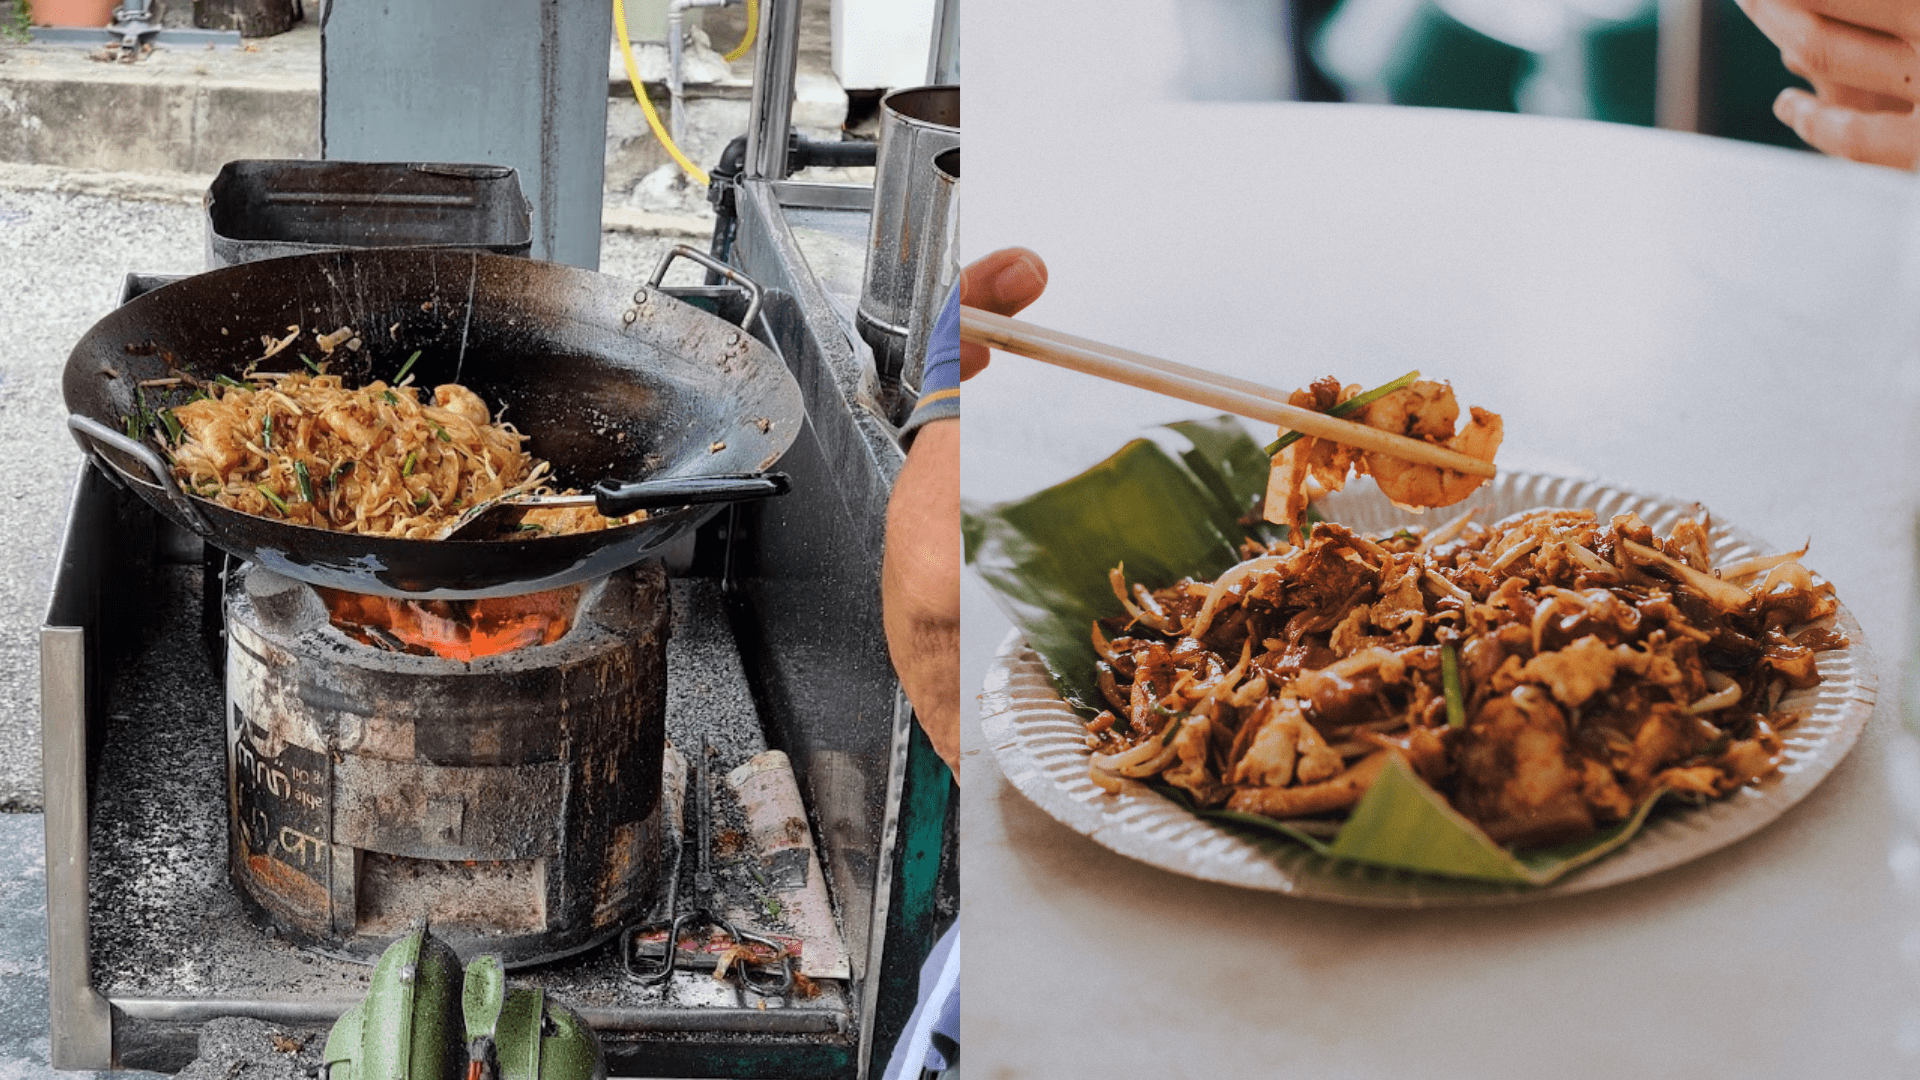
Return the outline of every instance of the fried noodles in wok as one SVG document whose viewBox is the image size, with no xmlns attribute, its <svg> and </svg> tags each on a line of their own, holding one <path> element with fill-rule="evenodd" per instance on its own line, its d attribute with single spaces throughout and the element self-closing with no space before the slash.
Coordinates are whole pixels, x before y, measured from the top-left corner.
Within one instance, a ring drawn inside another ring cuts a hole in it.
<svg viewBox="0 0 1920 1080">
<path fill-rule="evenodd" d="M 524 452 L 524 436 L 493 416 L 478 395 L 457 384 L 438 385 L 427 399 L 406 379 L 395 387 L 379 381 L 351 390 L 335 375 L 296 372 L 253 375 L 248 383 L 215 383 L 200 387 L 204 395 L 172 409 L 170 450 L 177 479 L 191 492 L 243 512 L 332 530 L 407 539 L 433 538 L 465 510 L 489 499 L 525 492 L 542 492 L 547 466 Z M 561 511 L 565 520 L 533 520 L 527 531 L 587 531 L 611 524 L 592 512 Z"/>
<path fill-rule="evenodd" d="M 1092 779 L 1114 791 L 1121 777 L 1154 778 L 1185 790 L 1199 804 L 1285 819 L 1342 814 L 1356 804 L 1390 754 L 1402 756 L 1416 772 L 1496 841 L 1519 849 L 1575 839 L 1624 818 L 1657 790 L 1714 798 L 1775 772 L 1783 756 L 1780 732 L 1800 718 L 1777 704 L 1785 689 L 1816 686 L 1815 653 L 1848 645 L 1845 638 L 1815 623 L 1837 610 L 1832 588 L 1801 566 L 1798 552 L 1711 570 L 1705 520 L 1683 520 L 1663 539 L 1631 513 L 1600 522 L 1590 510 L 1541 509 L 1485 526 L 1466 516 L 1425 535 L 1406 530 L 1373 539 L 1321 522 L 1296 546 L 1247 544 L 1244 561 L 1211 583 L 1187 580 L 1154 591 L 1111 574 L 1127 615 L 1093 625 L 1098 685 L 1111 707 L 1088 723 Z"/>
</svg>

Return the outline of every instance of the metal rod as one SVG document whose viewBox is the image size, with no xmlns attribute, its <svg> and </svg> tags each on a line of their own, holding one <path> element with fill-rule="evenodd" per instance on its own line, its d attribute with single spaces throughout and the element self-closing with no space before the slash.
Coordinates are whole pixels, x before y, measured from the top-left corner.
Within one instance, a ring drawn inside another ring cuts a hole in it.
<svg viewBox="0 0 1920 1080">
<path fill-rule="evenodd" d="M 898 849 L 902 801 L 914 719 L 911 703 L 902 689 L 896 687 L 885 801 L 883 810 L 881 850 L 890 855 Z M 865 970 L 871 973 L 883 972 L 886 931 L 894 885 L 893 858 L 880 859 L 875 871 L 874 894 Z M 860 1005 L 860 1038 L 856 1059 L 861 1063 L 861 1080 L 872 1074 L 869 1065 L 874 1052 L 875 1024 L 880 995 L 880 977 L 870 977 L 863 981 Z"/>
<path fill-rule="evenodd" d="M 88 846 L 86 755 L 86 630 L 80 627 L 46 626 L 40 634 L 42 728 L 49 942 L 48 966 L 51 1064 L 58 1069 L 100 1069 L 112 1067 L 112 1016 L 106 1000 L 91 986 L 89 913 L 87 904 Z M 64 551 L 71 551 L 71 530 Z"/>
<path fill-rule="evenodd" d="M 849 1018 L 843 1010 L 811 1008 L 667 1007 L 610 1007 L 575 1007 L 584 1020 L 597 1031 L 648 1032 L 835 1033 L 846 1031 Z M 350 1000 L 332 999 L 300 1000 L 269 1000 L 238 998 L 213 998 L 113 997 L 110 1004 L 131 1019 L 146 1021 L 201 1022 L 227 1016 L 241 1016 L 273 1023 L 332 1023 L 356 1003 Z"/>
<path fill-rule="evenodd" d="M 666 11 L 669 70 L 668 84 L 670 96 L 670 135 L 676 143 L 684 142 L 686 137 L 686 124 L 684 104 L 684 12 L 691 8 L 714 8 L 727 6 L 730 0 L 670 0 Z"/>
<path fill-rule="evenodd" d="M 745 168 L 748 177 L 782 180 L 788 175 L 788 132 L 790 128 L 796 72 L 800 7 L 799 0 L 765 0 L 756 56 Z"/>
</svg>

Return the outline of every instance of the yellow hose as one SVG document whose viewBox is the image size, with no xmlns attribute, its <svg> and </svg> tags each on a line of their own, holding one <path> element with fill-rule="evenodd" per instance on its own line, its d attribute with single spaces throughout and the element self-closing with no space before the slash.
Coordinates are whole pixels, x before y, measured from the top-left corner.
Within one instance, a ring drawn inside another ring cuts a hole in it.
<svg viewBox="0 0 1920 1080">
<path fill-rule="evenodd" d="M 626 25 L 622 0 L 613 0 L 614 27 L 622 49 L 622 54 L 633 91 L 654 134 L 675 162 L 691 177 L 704 186 L 710 186 L 711 182 L 709 175 L 686 157 L 673 141 L 661 121 L 647 94 L 635 59 Z"/>
<path fill-rule="evenodd" d="M 752 46 L 757 32 L 757 0 L 746 0 L 746 25 L 742 38 L 735 48 L 724 55 L 723 59 L 730 63 L 744 56 Z"/>
</svg>

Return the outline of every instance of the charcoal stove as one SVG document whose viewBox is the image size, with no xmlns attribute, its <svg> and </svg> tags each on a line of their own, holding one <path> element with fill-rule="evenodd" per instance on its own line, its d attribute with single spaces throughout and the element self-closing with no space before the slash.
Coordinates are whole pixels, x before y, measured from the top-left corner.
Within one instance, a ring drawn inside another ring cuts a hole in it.
<svg viewBox="0 0 1920 1080">
<path fill-rule="evenodd" d="M 465 601 L 398 601 L 311 586 L 248 564 L 232 570 L 224 599 L 229 868 L 240 896 L 263 925 L 302 945 L 368 962 L 422 916 L 462 955 L 497 954 L 511 967 L 552 960 L 595 946 L 646 912 L 659 874 L 668 615 L 667 580 L 658 564 L 645 564 L 590 583 L 514 598 Z"/>
</svg>

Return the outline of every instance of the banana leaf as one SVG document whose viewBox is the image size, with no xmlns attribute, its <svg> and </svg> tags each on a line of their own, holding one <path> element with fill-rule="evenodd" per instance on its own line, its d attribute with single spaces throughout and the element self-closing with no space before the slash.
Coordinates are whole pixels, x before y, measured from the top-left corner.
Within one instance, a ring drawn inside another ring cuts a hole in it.
<svg viewBox="0 0 1920 1080">
<path fill-rule="evenodd" d="M 1017 501 L 963 508 L 964 554 L 1043 663 L 1063 698 L 1089 718 L 1105 706 L 1096 684 L 1091 623 L 1124 611 L 1108 580 L 1109 569 L 1124 564 L 1127 580 L 1158 589 L 1186 577 L 1209 580 L 1236 563 L 1238 545 L 1258 523 L 1244 523 L 1265 487 L 1268 458 L 1238 420 L 1224 416 L 1214 420 L 1183 422 L 1134 440 L 1081 475 Z M 1644 823 L 1661 794 L 1650 795 L 1628 819 L 1574 843 L 1516 853 L 1500 847 L 1397 758 L 1383 771 L 1331 841 L 1264 817 L 1195 807 L 1178 788 L 1155 783 L 1154 790 L 1203 816 L 1235 826 L 1285 835 L 1327 856 L 1447 876 L 1543 885 L 1626 844 Z"/>
</svg>

